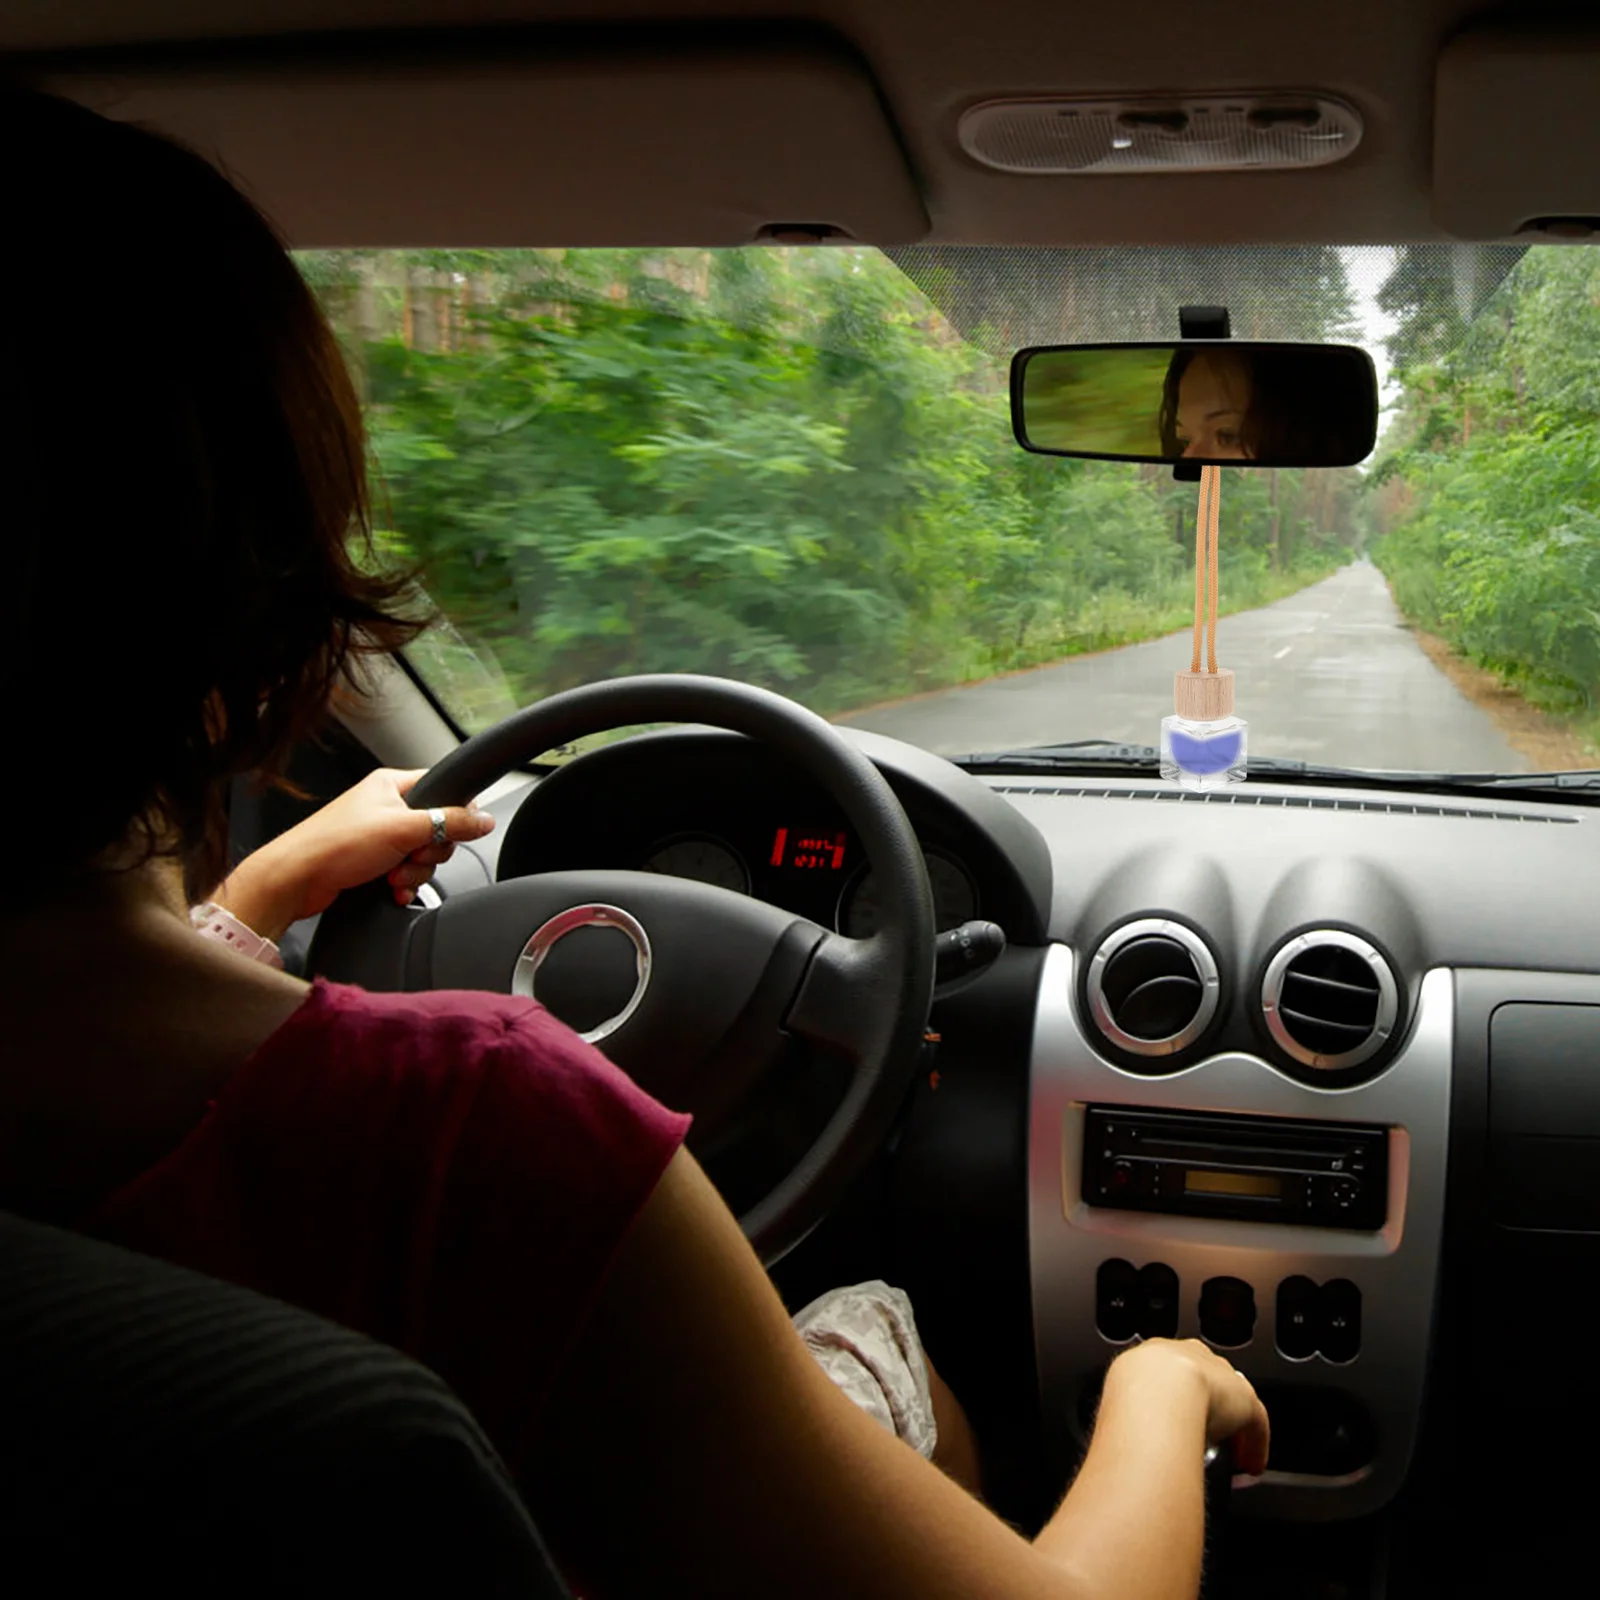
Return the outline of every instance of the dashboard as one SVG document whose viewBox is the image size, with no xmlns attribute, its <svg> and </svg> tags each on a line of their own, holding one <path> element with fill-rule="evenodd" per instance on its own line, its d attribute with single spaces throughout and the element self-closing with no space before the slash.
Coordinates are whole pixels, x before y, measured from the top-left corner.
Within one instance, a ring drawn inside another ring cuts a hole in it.
<svg viewBox="0 0 1600 1600">
<path fill-rule="evenodd" d="M 1454 1340 L 1453 1373 L 1482 1415 L 1505 1374 L 1507 1304 L 1554 1306 L 1551 1286 L 1600 1279 L 1600 816 L 1578 804 L 1256 784 L 1195 796 L 1153 781 L 1008 773 L 982 779 L 900 743 L 850 730 L 901 798 L 928 859 L 941 929 L 978 916 L 1000 924 L 1010 942 L 1002 960 L 957 997 L 936 1000 L 937 1068 L 920 1081 L 894 1157 L 895 1270 L 941 1341 L 939 1361 L 963 1391 L 1030 1410 L 1047 1439 L 1059 1487 L 1083 1443 L 1106 1362 L 1132 1338 L 1162 1334 L 1206 1339 L 1252 1379 L 1274 1415 L 1275 1464 L 1236 1504 L 1241 1515 L 1296 1520 L 1361 1517 L 1391 1503 L 1407 1483 L 1424 1434 L 1442 1326 Z M 838 807 L 766 748 L 732 734 L 679 730 L 606 746 L 495 804 L 504 827 L 450 868 L 457 884 L 586 866 L 666 871 L 755 895 L 852 935 L 872 928 L 872 879 Z M 1553 1429 L 1581 1403 L 1600 1427 L 1600 1388 L 1579 1402 L 1568 1363 L 1518 1377 L 1545 1396 Z"/>
</svg>

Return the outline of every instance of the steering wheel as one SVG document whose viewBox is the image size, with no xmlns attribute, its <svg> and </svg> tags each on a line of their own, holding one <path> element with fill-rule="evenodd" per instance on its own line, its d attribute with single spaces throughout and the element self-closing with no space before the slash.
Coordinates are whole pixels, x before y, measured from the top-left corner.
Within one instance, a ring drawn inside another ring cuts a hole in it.
<svg viewBox="0 0 1600 1600">
<path fill-rule="evenodd" d="M 323 914 L 308 957 L 309 971 L 376 990 L 470 989 L 529 994 L 595 1019 L 586 1034 L 649 1093 L 695 1118 L 690 1147 L 721 1149 L 758 1139 L 763 1094 L 824 1062 L 843 1092 L 815 1118 L 821 1130 L 769 1186 L 771 1160 L 742 1169 L 761 1173 L 760 1193 L 742 1202 L 741 1226 L 764 1261 L 776 1261 L 816 1225 L 887 1135 L 914 1073 L 930 1007 L 934 972 L 934 919 L 924 856 L 902 807 L 878 769 L 820 717 L 773 692 L 715 677 L 665 674 L 615 679 L 556 694 L 472 737 L 432 768 L 407 796 L 413 808 L 465 804 L 514 767 L 582 736 L 640 724 L 692 722 L 730 730 L 766 743 L 822 786 L 842 810 L 861 842 L 881 906 L 877 930 L 867 939 L 846 938 L 792 913 L 730 890 L 647 872 L 584 869 L 535 874 L 452 896 L 433 909 L 398 907 L 384 882 L 346 893 Z"/>
</svg>

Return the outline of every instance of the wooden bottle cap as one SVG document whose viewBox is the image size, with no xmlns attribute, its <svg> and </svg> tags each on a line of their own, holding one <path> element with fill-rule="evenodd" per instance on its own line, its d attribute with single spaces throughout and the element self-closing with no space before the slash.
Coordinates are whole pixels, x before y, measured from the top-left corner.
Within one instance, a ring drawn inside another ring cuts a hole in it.
<svg viewBox="0 0 1600 1600">
<path fill-rule="evenodd" d="M 1231 669 L 1219 668 L 1215 673 L 1186 671 L 1175 674 L 1175 710 L 1178 715 L 1191 721 L 1212 721 L 1234 715 L 1234 674 Z"/>
</svg>

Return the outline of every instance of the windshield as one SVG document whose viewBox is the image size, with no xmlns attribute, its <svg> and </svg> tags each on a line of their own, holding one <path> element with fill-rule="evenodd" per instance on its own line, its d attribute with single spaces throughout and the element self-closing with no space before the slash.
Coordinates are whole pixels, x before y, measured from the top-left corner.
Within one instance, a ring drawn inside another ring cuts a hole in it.
<svg viewBox="0 0 1600 1600">
<path fill-rule="evenodd" d="M 300 259 L 359 371 L 373 444 L 381 544 L 417 569 L 441 622 L 412 652 L 413 664 L 459 727 L 472 732 L 546 693 L 607 676 L 654 671 L 710 672 L 775 688 L 836 719 L 953 755 L 1102 740 L 1152 746 L 1189 653 L 1197 488 L 1163 467 L 1031 456 L 1012 440 L 1007 359 L 1023 343 L 1173 337 L 1180 304 L 1226 304 L 1235 336 L 1356 342 L 1377 361 L 1385 410 L 1377 451 L 1357 469 L 1227 471 L 1221 500 L 1219 663 L 1232 668 L 1253 754 L 1359 768 L 1535 772 L 1595 764 L 1593 694 L 1600 672 L 1600 257 L 1580 248 L 989 249 L 745 248 L 302 253 Z"/>
</svg>

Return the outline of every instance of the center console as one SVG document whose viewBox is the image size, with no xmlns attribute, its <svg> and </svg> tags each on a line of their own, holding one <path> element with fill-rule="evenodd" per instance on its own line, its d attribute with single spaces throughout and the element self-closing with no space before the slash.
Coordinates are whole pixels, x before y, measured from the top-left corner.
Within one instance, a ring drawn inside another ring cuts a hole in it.
<svg viewBox="0 0 1600 1600">
<path fill-rule="evenodd" d="M 1139 1337 L 1199 1337 L 1227 1355 L 1261 1392 L 1274 1423 L 1272 1462 L 1261 1482 L 1234 1494 L 1236 1514 L 1315 1520 L 1364 1516 L 1390 1501 L 1405 1478 L 1419 1428 L 1439 1274 L 1450 1110 L 1453 998 L 1451 973 L 1433 970 L 1422 978 L 1414 1017 L 1402 1047 L 1378 1076 L 1334 1087 L 1304 1081 L 1244 1051 L 1225 1051 L 1163 1076 L 1119 1066 L 1094 1048 L 1079 1024 L 1073 951 L 1058 943 L 1044 961 L 1033 1038 L 1029 1147 L 1030 1270 L 1038 1367 L 1046 1430 L 1063 1474 L 1086 1441 L 1103 1372 L 1117 1351 Z"/>
</svg>

